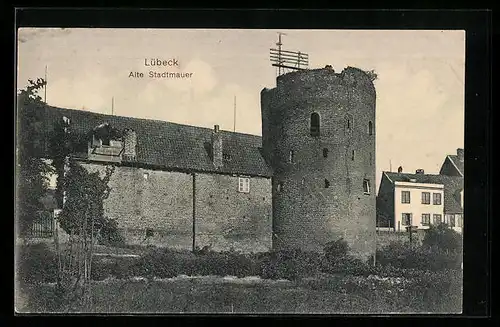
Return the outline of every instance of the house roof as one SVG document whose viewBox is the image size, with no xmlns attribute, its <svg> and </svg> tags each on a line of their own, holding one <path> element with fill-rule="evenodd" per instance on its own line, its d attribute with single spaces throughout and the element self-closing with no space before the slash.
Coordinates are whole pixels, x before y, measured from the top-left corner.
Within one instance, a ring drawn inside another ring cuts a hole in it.
<svg viewBox="0 0 500 327">
<path fill-rule="evenodd" d="M 221 131 L 223 143 L 223 152 L 230 155 L 231 160 L 224 160 L 224 167 L 216 169 L 211 159 L 210 148 L 212 129 L 200 127 L 184 125 L 163 121 L 101 114 L 82 110 L 67 109 L 48 106 L 45 110 L 45 131 L 47 137 L 52 132 L 56 121 L 60 120 L 64 116 L 70 119 L 70 127 L 71 133 L 83 136 L 88 135 L 95 127 L 104 123 L 108 123 L 114 128 L 122 131 L 127 128 L 134 130 L 137 136 L 136 158 L 133 163 L 155 166 L 167 170 L 191 170 L 196 171 L 254 175 L 268 177 L 272 177 L 272 171 L 261 154 L 261 136 Z"/>
<path fill-rule="evenodd" d="M 449 160 L 450 160 L 459 171 L 462 175 L 463 177 L 464 173 L 464 162 L 463 158 L 461 161 L 458 156 L 459 155 L 448 155 Z"/>
<path fill-rule="evenodd" d="M 414 179 L 416 183 L 439 184 L 444 184 L 444 211 L 450 213 L 462 213 L 462 208 L 460 202 L 460 193 L 463 189 L 463 177 L 457 176 L 438 175 L 430 174 L 418 174 L 406 173 L 388 172 L 384 172 L 389 179 L 393 182 L 410 182 L 410 179 Z"/>
</svg>

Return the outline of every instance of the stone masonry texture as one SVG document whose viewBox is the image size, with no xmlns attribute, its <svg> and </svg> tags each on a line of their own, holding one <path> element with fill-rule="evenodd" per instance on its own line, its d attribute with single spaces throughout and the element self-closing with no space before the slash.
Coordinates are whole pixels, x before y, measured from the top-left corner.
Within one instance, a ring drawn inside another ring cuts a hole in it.
<svg viewBox="0 0 500 327">
<path fill-rule="evenodd" d="M 193 174 L 122 166 L 117 166 L 110 180 L 109 185 L 112 189 L 109 197 L 104 203 L 105 214 L 118 222 L 118 227 L 129 244 L 153 245 L 172 248 L 191 250 L 193 245 L 193 195 L 195 199 L 194 221 L 196 233 L 194 238 L 198 247 L 208 246 L 217 251 L 226 251 L 232 249 L 244 252 L 268 251 L 272 247 L 271 184 L 270 178 L 250 177 L 250 193 L 238 193 L 238 176 L 194 173 L 194 193 L 193 189 Z M 81 163 L 89 171 L 99 171 L 103 177 L 106 166 L 100 163 Z"/>
<path fill-rule="evenodd" d="M 355 68 L 346 68 L 342 73 L 327 69 L 291 72 L 277 78 L 277 88 L 261 90 L 263 151 L 274 172 L 273 179 L 273 245 L 276 249 L 293 248 L 314 251 L 322 251 L 326 243 L 342 238 L 347 241 L 353 254 L 364 258 L 371 257 L 374 253 L 376 239 L 375 234 L 376 211 L 375 182 L 375 105 L 376 95 L 374 86 L 367 73 Z M 311 115 L 314 111 L 320 115 L 320 136 L 311 136 L 310 129 Z M 365 194 L 362 183 L 366 179 L 371 184 L 370 194 Z M 290 162 L 290 151 L 293 151 L 293 162 Z M 371 136 L 369 130 L 370 121 L 372 126 Z M 327 154 L 324 158 L 324 148 Z"/>
</svg>

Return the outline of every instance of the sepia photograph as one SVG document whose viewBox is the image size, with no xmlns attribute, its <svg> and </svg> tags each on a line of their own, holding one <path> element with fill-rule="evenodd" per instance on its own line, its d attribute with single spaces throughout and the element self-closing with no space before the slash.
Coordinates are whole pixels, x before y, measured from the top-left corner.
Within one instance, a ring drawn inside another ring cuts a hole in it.
<svg viewBox="0 0 500 327">
<path fill-rule="evenodd" d="M 159 314 L 460 314 L 463 310 L 465 39 L 464 30 L 149 29 L 129 28 L 22 28 L 17 29 L 15 201 L 14 306 L 16 313 Z"/>
</svg>

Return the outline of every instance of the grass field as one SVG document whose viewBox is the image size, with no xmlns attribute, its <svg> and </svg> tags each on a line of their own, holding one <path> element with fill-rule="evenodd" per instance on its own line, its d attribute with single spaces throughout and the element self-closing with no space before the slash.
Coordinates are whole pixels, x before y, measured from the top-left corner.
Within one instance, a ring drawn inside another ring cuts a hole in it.
<svg viewBox="0 0 500 327">
<path fill-rule="evenodd" d="M 461 288 L 454 283 L 447 289 L 422 289 L 413 281 L 400 278 L 389 278 L 342 276 L 331 276 L 303 279 L 295 282 L 284 280 L 264 280 L 257 277 L 238 278 L 209 276 L 192 278 L 180 276 L 175 278 L 149 280 L 143 279 L 116 280 L 110 279 L 92 283 L 92 303 L 86 307 L 79 303 L 58 307 L 53 294 L 54 284 L 37 285 L 25 288 L 20 295 L 24 301 L 17 301 L 16 308 L 18 312 L 76 312 L 99 313 L 264 313 L 451 313 L 461 312 Z"/>
</svg>

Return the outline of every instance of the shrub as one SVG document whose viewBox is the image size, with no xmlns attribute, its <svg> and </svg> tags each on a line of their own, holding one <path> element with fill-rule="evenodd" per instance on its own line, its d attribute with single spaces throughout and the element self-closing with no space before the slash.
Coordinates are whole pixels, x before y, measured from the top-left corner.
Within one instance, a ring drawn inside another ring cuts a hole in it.
<svg viewBox="0 0 500 327">
<path fill-rule="evenodd" d="M 273 251 L 262 257 L 260 265 L 260 271 L 259 275 L 263 278 L 276 279 L 284 279 L 295 280 L 307 276 L 312 276 L 320 272 L 322 262 L 320 257 L 316 253 L 304 252 L 298 249 L 289 250 Z"/>
<path fill-rule="evenodd" d="M 191 270 L 189 266 L 190 262 L 189 257 L 181 256 L 179 253 L 169 249 L 153 249 L 142 256 L 130 269 L 139 276 L 149 277 L 166 278 L 174 277 L 181 274 L 185 274 L 186 272 Z"/>
<path fill-rule="evenodd" d="M 436 248 L 444 251 L 451 252 L 462 252 L 462 236 L 458 233 L 443 223 L 436 226 L 431 226 L 426 232 L 422 244 L 427 247 Z"/>
<path fill-rule="evenodd" d="M 344 258 L 348 255 L 349 250 L 349 246 L 347 242 L 343 239 L 341 237 L 341 239 L 327 243 L 324 248 L 324 254 L 327 260 L 331 262 L 334 262 Z"/>
<path fill-rule="evenodd" d="M 433 271 L 445 269 L 459 269 L 462 261 L 461 258 L 461 253 L 455 252 L 449 252 L 437 247 L 421 246 L 411 246 L 405 242 L 393 242 L 386 246 L 377 250 L 376 259 L 377 263 L 382 266 L 391 266 L 402 269 L 410 269 L 431 270 Z"/>
</svg>

